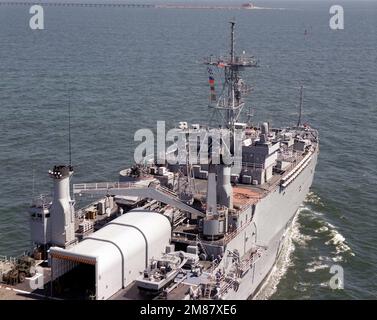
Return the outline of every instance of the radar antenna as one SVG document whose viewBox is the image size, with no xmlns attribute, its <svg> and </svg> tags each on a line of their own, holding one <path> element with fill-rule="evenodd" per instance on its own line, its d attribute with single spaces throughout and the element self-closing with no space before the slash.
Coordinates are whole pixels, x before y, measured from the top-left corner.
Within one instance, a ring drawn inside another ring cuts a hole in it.
<svg viewBox="0 0 377 320">
<path fill-rule="evenodd" d="M 70 90 L 68 93 L 68 145 L 69 151 L 69 167 L 72 167 L 72 157 L 71 140 L 71 99 Z"/>
<path fill-rule="evenodd" d="M 302 84 L 300 87 L 300 95 L 299 112 L 299 116 L 297 124 L 297 127 L 301 126 L 302 116 L 303 100 L 304 96 L 303 98 L 303 90 L 304 88 Z"/>
</svg>

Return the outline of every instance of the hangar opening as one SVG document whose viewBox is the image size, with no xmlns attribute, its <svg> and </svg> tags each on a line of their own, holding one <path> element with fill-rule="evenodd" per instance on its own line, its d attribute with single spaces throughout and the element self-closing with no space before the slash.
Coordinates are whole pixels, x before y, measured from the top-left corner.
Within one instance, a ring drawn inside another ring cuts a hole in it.
<svg viewBox="0 0 377 320">
<path fill-rule="evenodd" d="M 113 220 L 99 230 L 89 235 L 76 245 L 67 249 L 52 247 L 50 251 L 53 286 L 53 295 L 57 297 L 59 293 L 64 298 L 79 297 L 79 299 L 89 299 L 104 300 L 109 298 L 120 290 L 125 288 L 141 276 L 151 259 L 160 257 L 164 253 L 166 246 L 170 243 L 171 233 L 171 226 L 169 220 L 161 214 L 147 211 L 132 211 Z"/>
<path fill-rule="evenodd" d="M 86 260 L 80 259 L 74 259 L 73 257 L 53 254 L 52 259 L 52 284 L 51 293 L 53 297 L 71 300 L 92 300 L 96 299 L 96 265 L 95 260 L 87 259 Z"/>
</svg>

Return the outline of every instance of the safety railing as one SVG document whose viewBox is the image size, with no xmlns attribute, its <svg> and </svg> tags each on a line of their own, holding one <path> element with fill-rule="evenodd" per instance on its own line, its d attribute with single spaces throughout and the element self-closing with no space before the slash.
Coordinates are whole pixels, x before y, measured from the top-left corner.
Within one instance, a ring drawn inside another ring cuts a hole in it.
<svg viewBox="0 0 377 320">
<path fill-rule="evenodd" d="M 230 233 L 229 233 L 223 238 L 224 240 L 224 242 L 228 242 L 235 238 L 238 234 L 248 227 L 252 222 L 252 220 L 247 221 L 242 227 L 238 228 Z"/>
<path fill-rule="evenodd" d="M 90 183 L 74 184 L 73 187 L 73 193 L 79 193 L 83 191 L 107 190 L 113 189 L 117 189 L 138 188 L 144 188 L 147 186 L 138 183 L 130 182 L 102 182 L 100 183 Z"/>
<path fill-rule="evenodd" d="M 161 191 L 166 194 L 170 196 L 172 196 L 176 198 L 178 198 L 177 194 L 173 191 L 167 188 L 168 187 L 164 187 L 160 185 L 155 188 L 160 191 Z"/>
<path fill-rule="evenodd" d="M 187 233 L 188 232 L 173 231 L 173 237 L 182 238 L 185 240 L 190 241 L 197 241 L 198 243 L 198 239 L 199 239 L 197 234 Z"/>
<path fill-rule="evenodd" d="M 246 167 L 252 169 L 265 169 L 265 168 L 264 164 L 255 163 L 249 162 L 242 162 L 242 167 Z"/>
<path fill-rule="evenodd" d="M 52 198 L 51 195 L 48 195 L 42 194 L 37 197 L 33 199 L 32 198 L 31 207 L 34 208 L 42 208 L 44 209 L 49 207 L 52 202 Z"/>
</svg>

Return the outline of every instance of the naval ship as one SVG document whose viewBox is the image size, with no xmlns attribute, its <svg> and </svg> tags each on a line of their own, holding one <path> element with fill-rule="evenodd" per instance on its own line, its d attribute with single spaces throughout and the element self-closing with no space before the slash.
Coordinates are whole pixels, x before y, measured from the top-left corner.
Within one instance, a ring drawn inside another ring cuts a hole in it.
<svg viewBox="0 0 377 320">
<path fill-rule="evenodd" d="M 31 235 L 35 250 L 31 254 L 37 263 L 37 273 L 31 278 L 34 283 L 43 282 L 40 288 L 50 297 L 69 299 L 167 299 L 204 300 L 253 299 L 269 275 L 279 257 L 290 227 L 311 186 L 319 152 L 318 132 L 307 124 L 301 124 L 301 110 L 298 122 L 289 127 L 273 128 L 266 122 L 254 126 L 249 120 L 243 122 L 244 96 L 251 90 L 241 77 L 242 71 L 259 66 L 254 56 L 236 55 L 234 38 L 235 24 L 232 20 L 230 24 L 230 49 L 228 55 L 221 57 L 210 56 L 204 62 L 210 73 L 211 92 L 209 105 L 218 119 L 215 125 L 180 122 L 175 129 L 177 134 L 184 138 L 182 147 L 186 152 L 183 161 L 172 161 L 177 150 L 168 149 L 163 162 L 148 157 L 119 172 L 119 181 L 71 184 L 73 172 L 72 164 L 55 166 L 49 173 L 54 185 L 53 196 L 41 196 L 34 200 L 30 209 Z M 221 95 L 217 98 L 213 88 L 212 68 L 217 68 L 224 76 Z M 201 162 L 191 162 L 188 155 L 198 155 L 203 147 L 213 152 Z M 75 208 L 79 198 L 92 199 L 80 208 Z M 212 128 L 222 137 L 218 142 L 211 138 Z M 198 146 L 198 135 L 205 142 Z"/>
</svg>

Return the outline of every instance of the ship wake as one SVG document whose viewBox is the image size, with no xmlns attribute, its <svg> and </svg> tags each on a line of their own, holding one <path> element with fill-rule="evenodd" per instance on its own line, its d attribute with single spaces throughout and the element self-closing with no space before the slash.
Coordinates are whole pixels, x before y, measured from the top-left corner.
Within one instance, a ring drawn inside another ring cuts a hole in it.
<svg viewBox="0 0 377 320">
<path fill-rule="evenodd" d="M 305 298 L 301 295 L 304 291 L 309 295 L 304 297 L 310 299 L 310 288 L 317 287 L 328 287 L 328 281 L 330 277 L 329 271 L 332 265 L 347 262 L 347 260 L 355 255 L 345 238 L 340 232 L 337 227 L 327 221 L 326 217 L 328 213 L 326 206 L 321 200 L 319 196 L 312 192 L 307 195 L 305 202 L 298 211 L 298 213 L 294 219 L 285 239 L 280 256 L 263 286 L 254 298 L 259 300 L 270 299 L 278 292 L 279 283 L 282 283 L 282 290 L 289 288 L 297 292 L 297 298 Z M 291 268 L 296 266 L 295 275 L 289 276 Z M 302 257 L 310 258 L 307 263 L 302 264 Z M 289 284 L 280 282 L 286 278 Z M 278 293 L 277 298 L 285 296 Z"/>
<path fill-rule="evenodd" d="M 293 220 L 291 226 L 288 230 L 278 259 L 275 264 L 270 274 L 261 288 L 254 298 L 256 300 L 264 300 L 268 299 L 276 292 L 278 284 L 287 272 L 289 268 L 295 266 L 291 258 L 293 253 L 295 249 L 295 243 L 301 243 L 305 242 L 305 238 L 300 232 L 300 225 L 298 221 L 298 217 L 300 213 L 301 207 Z"/>
</svg>

